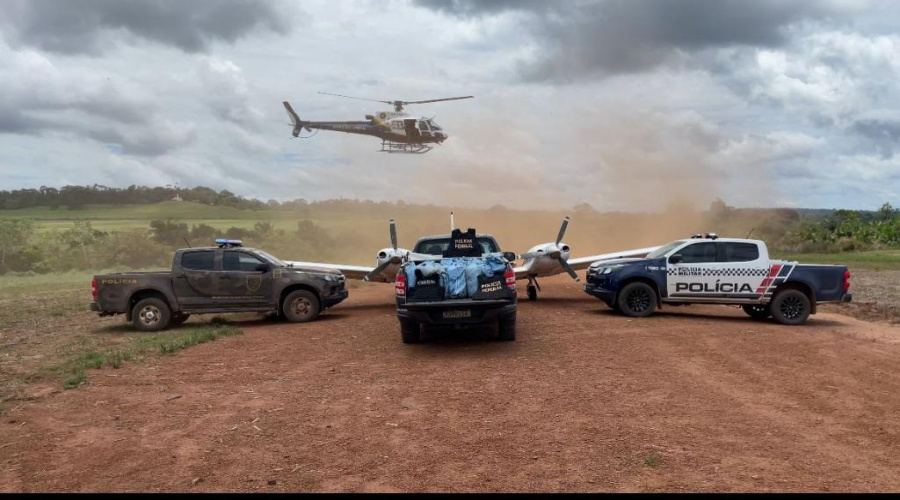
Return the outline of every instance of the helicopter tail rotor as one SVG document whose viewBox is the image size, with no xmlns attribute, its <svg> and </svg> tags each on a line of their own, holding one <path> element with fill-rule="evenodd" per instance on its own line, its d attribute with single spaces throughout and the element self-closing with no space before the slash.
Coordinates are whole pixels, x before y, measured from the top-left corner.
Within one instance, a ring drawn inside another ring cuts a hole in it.
<svg viewBox="0 0 900 500">
<path fill-rule="evenodd" d="M 287 101 L 283 101 L 284 106 L 293 126 L 293 130 L 292 133 L 293 137 L 298 137 L 301 131 L 305 126 L 306 122 L 302 121 Z"/>
</svg>

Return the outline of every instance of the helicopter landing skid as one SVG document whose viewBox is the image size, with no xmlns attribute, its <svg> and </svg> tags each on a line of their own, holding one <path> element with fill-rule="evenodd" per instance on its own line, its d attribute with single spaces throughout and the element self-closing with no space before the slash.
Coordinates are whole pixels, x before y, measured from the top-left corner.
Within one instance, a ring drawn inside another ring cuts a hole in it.
<svg viewBox="0 0 900 500">
<path fill-rule="evenodd" d="M 406 143 L 399 143 L 388 141 L 383 141 L 381 152 L 397 154 L 424 154 L 433 149 L 433 147 L 424 144 Z"/>
</svg>

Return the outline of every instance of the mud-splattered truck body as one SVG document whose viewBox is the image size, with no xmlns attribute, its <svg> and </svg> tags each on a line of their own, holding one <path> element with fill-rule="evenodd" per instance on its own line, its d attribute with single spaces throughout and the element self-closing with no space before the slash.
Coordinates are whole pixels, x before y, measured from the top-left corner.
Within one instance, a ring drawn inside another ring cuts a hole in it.
<svg viewBox="0 0 900 500">
<path fill-rule="evenodd" d="M 343 275 L 338 271 L 326 269 L 296 268 L 261 250 L 243 247 L 238 240 L 217 240 L 218 246 L 180 249 L 174 253 L 172 271 L 121 273 L 94 276 L 92 283 L 93 300 L 89 308 L 103 316 L 122 314 L 138 329 L 144 331 L 161 330 L 172 324 L 183 323 L 191 314 L 231 313 L 244 312 L 276 313 L 293 322 L 313 321 L 322 311 L 339 303 L 348 296 Z"/>
</svg>

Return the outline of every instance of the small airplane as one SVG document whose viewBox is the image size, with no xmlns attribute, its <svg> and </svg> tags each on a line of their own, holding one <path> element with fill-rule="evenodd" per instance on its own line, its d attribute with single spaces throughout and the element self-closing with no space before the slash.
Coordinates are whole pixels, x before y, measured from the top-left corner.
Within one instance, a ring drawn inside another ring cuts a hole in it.
<svg viewBox="0 0 900 500">
<path fill-rule="evenodd" d="M 415 101 L 385 100 L 371 99 L 319 92 L 319 94 L 385 103 L 394 105 L 394 111 L 383 111 L 373 115 L 365 115 L 367 121 L 302 121 L 287 101 L 282 101 L 293 126 L 292 136 L 297 138 L 304 128 L 308 133 L 315 129 L 316 133 L 302 138 L 310 138 L 321 130 L 334 131 L 378 137 L 382 140 L 381 152 L 411 154 L 423 154 L 434 149 L 430 144 L 442 144 L 450 135 L 434 122 L 433 118 L 417 118 L 404 111 L 404 106 L 412 104 L 421 104 L 474 98 L 474 96 L 465 96 Z"/>
<path fill-rule="evenodd" d="M 555 241 L 536 245 L 527 252 L 516 256 L 524 262 L 513 269 L 517 280 L 528 280 L 527 295 L 529 300 L 537 300 L 537 293 L 540 289 L 537 278 L 552 276 L 563 273 L 569 274 L 576 282 L 580 281 L 576 271 L 588 268 L 590 264 L 599 260 L 645 256 L 659 247 L 643 248 L 570 259 L 570 246 L 562 242 L 569 222 L 569 217 L 565 216 Z M 429 257 L 435 259 L 441 257 L 414 253 L 409 250 L 398 246 L 395 220 L 391 219 L 389 223 L 391 246 L 380 249 L 376 254 L 374 267 L 326 263 L 292 262 L 295 266 L 329 268 L 340 270 L 348 278 L 376 282 L 393 283 L 401 266 L 410 260 L 422 260 Z M 451 231 L 455 226 L 451 212 Z"/>
</svg>

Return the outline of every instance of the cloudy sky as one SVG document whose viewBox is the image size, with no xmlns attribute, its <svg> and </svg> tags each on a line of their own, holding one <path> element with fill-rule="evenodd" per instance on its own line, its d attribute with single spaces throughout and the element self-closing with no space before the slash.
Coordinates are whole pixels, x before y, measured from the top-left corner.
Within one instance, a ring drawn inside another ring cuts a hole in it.
<svg viewBox="0 0 900 500">
<path fill-rule="evenodd" d="M 601 210 L 646 210 L 684 199 L 704 206 L 717 196 L 735 206 L 836 207 L 874 209 L 887 200 L 900 206 L 900 9 L 894 0 L 603 0 L 541 1 L 417 0 L 325 1 L 221 0 L 210 2 L 172 0 L 1 0 L 0 5 L 0 189 L 76 184 L 209 186 L 263 199 L 367 198 L 447 205 L 567 208 L 584 201 Z M 384 106 L 317 94 L 317 90 L 382 99 L 412 100 L 475 94 L 474 100 L 409 107 L 410 112 L 434 118 L 452 135 L 444 145 L 423 156 L 385 155 L 375 138 L 323 132 L 310 140 L 291 139 L 281 100 L 289 100 L 304 120 L 360 120 Z"/>
</svg>

